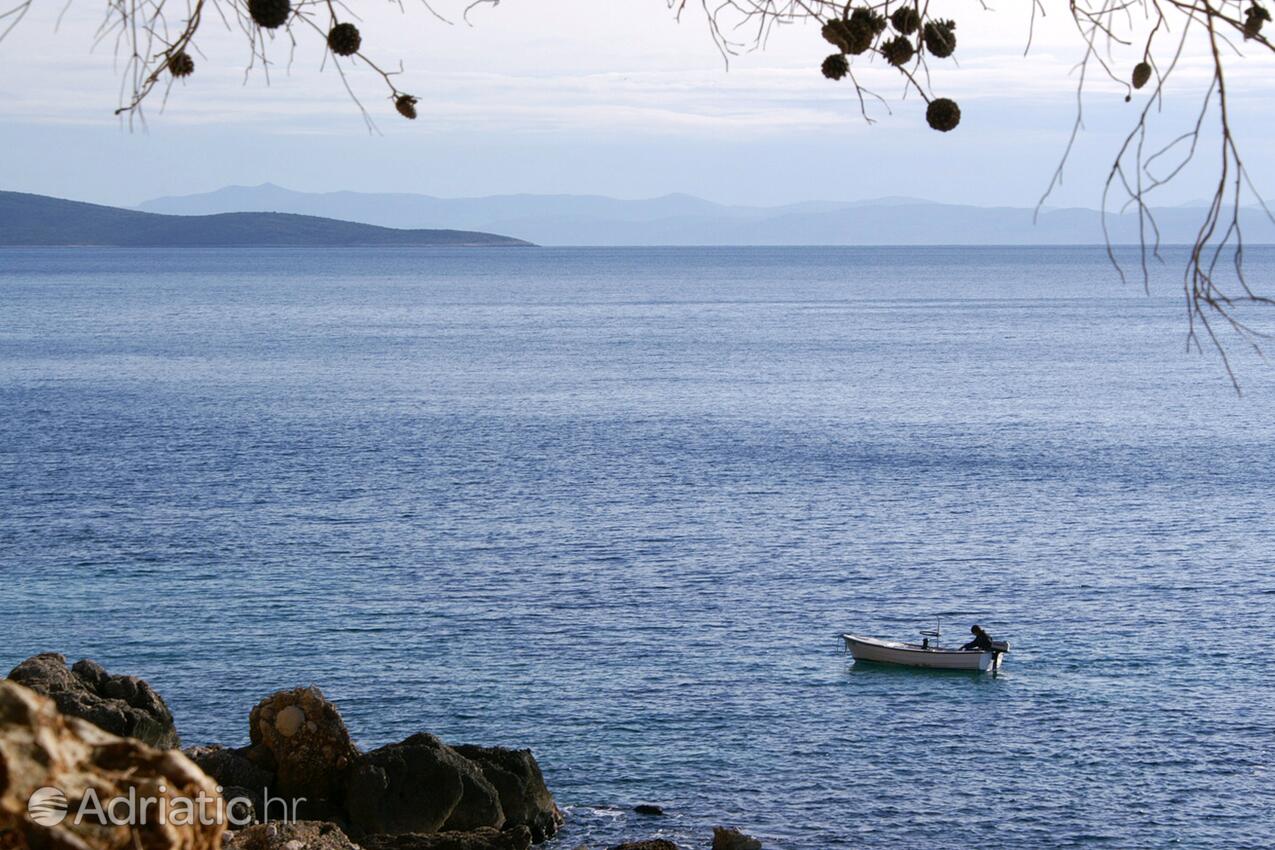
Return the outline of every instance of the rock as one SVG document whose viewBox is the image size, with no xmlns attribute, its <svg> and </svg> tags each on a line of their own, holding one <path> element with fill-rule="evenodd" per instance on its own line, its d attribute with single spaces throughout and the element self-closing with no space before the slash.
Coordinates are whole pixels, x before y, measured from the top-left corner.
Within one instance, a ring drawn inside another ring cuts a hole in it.
<svg viewBox="0 0 1275 850">
<path fill-rule="evenodd" d="M 273 774 L 261 767 L 249 757 L 249 748 L 231 749 L 217 745 L 186 748 L 183 753 L 223 788 L 223 796 L 228 800 L 237 797 L 246 797 L 251 803 L 253 811 L 253 820 L 261 820 L 268 816 L 265 810 L 265 799 L 273 780 Z M 278 811 L 269 814 L 270 819 L 279 819 Z"/>
<path fill-rule="evenodd" d="M 450 831 L 427 834 L 378 835 L 365 837 L 361 842 L 365 850 L 528 850 L 532 843 L 531 831 L 523 825 L 502 831 L 488 827 L 466 832 Z"/>
<path fill-rule="evenodd" d="M 625 843 L 608 848 L 608 850 L 679 850 L 678 846 L 672 842 L 664 839 L 654 839 L 642 841 Z"/>
<path fill-rule="evenodd" d="M 226 850 L 359 850 L 358 845 L 354 844 L 339 827 L 332 823 L 308 821 L 299 821 L 290 823 L 274 822 L 259 824 L 237 832 L 226 844 Z"/>
<path fill-rule="evenodd" d="M 736 828 L 714 827 L 714 834 L 712 850 L 762 850 L 762 843 L 758 840 L 741 832 Z"/>
<path fill-rule="evenodd" d="M 252 708 L 249 720 L 254 759 L 263 767 L 274 771 L 277 790 L 282 796 L 324 799 L 339 797 L 345 774 L 358 756 L 342 718 L 334 705 L 328 701 L 316 686 L 273 693 Z"/>
<path fill-rule="evenodd" d="M 248 756 L 248 748 L 228 748 L 218 745 L 188 747 L 182 752 L 202 769 L 208 775 L 222 785 L 264 789 L 268 787 L 273 778 L 271 773 L 261 767 Z"/>
<path fill-rule="evenodd" d="M 63 714 L 84 719 L 115 735 L 135 738 L 161 749 L 176 748 L 180 743 L 171 713 L 162 698 L 143 680 L 129 676 L 111 676 L 97 663 L 84 658 L 68 670 L 65 657 L 56 653 L 45 653 L 28 658 L 9 672 L 9 679 L 52 699 Z"/>
<path fill-rule="evenodd" d="M 105 689 L 111 677 L 101 665 L 90 659 L 82 659 L 71 666 L 71 672 L 92 689 L 100 691 Z M 44 655 L 56 656 L 55 652 Z"/>
<path fill-rule="evenodd" d="M 648 816 L 660 816 L 664 815 L 664 811 L 661 806 L 650 804 L 639 804 L 633 807 L 633 811 L 638 814 Z"/>
<path fill-rule="evenodd" d="M 259 802 L 251 789 L 243 787 L 229 786 L 223 786 L 218 782 L 223 799 L 225 800 L 228 826 L 233 827 L 240 827 L 249 825 L 258 821 Z"/>
<path fill-rule="evenodd" d="M 345 809 L 356 834 L 409 833 L 431 833 L 443 830 L 473 830 L 483 827 L 501 828 L 505 820 L 498 793 L 474 763 L 463 757 L 432 735 L 421 733 L 362 755 L 351 770 L 345 788 Z"/>
<path fill-rule="evenodd" d="M 497 791 L 504 816 L 504 828 L 522 825 L 529 827 L 534 842 L 539 843 L 553 836 L 565 820 L 546 785 L 539 766 L 530 750 L 463 745 L 454 748 L 456 752 L 478 766 L 484 776 Z"/>
<path fill-rule="evenodd" d="M 302 798 L 296 800 L 279 798 L 273 794 L 267 801 L 268 810 L 260 820 L 266 822 L 278 819 L 285 805 L 292 807 L 296 815 L 291 819 L 310 821 L 320 821 L 335 824 L 348 834 L 352 833 L 351 828 L 339 800 L 308 799 Z"/>
<path fill-rule="evenodd" d="M 218 799 L 215 783 L 178 751 L 156 749 L 135 739 L 116 736 L 83 719 L 62 714 L 53 700 L 10 681 L 0 681 L 0 834 L 8 847 L 70 850 L 219 850 L 225 825 L 215 817 Z M 130 797 L 136 801 L 134 812 L 148 811 L 148 817 L 130 817 L 124 804 Z M 36 796 L 47 804 L 30 811 L 27 804 L 40 789 L 55 789 Z M 97 814 L 104 809 L 126 822 L 118 825 Z M 168 815 L 158 817 L 161 805 Z"/>
</svg>

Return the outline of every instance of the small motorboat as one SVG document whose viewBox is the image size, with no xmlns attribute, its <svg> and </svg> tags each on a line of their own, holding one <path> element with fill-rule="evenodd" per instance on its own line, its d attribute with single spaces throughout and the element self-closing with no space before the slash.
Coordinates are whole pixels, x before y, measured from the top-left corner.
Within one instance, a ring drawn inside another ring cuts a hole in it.
<svg viewBox="0 0 1275 850">
<path fill-rule="evenodd" d="M 1000 669 L 1003 654 L 1009 651 L 1009 642 L 993 641 L 991 651 L 957 649 L 940 647 L 941 628 L 937 626 L 934 630 L 922 630 L 923 641 L 919 644 L 899 642 L 849 634 L 842 634 L 845 650 L 851 653 L 856 662 L 861 661 L 933 669 L 977 671 L 983 672 Z"/>
</svg>

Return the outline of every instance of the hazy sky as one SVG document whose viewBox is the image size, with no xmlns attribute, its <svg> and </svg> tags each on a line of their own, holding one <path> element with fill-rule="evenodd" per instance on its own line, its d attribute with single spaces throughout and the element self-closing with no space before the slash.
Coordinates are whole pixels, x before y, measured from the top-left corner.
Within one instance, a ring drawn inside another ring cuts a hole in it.
<svg viewBox="0 0 1275 850">
<path fill-rule="evenodd" d="M 103 5 L 77 0 L 57 27 L 60 0 L 34 0 L 33 12 L 0 47 L 0 187 L 117 204 L 238 184 L 272 182 L 300 190 L 408 191 L 453 196 L 515 192 L 604 194 L 640 198 L 681 191 L 725 202 L 766 204 L 809 199 L 853 200 L 894 194 L 982 204 L 1031 205 L 1048 182 L 1074 120 L 1074 65 L 1081 44 L 1060 0 L 1026 58 L 1027 2 L 1006 3 L 1008 11 L 986 12 L 971 0 L 934 0 L 931 5 L 958 19 L 959 62 L 935 61 L 934 88 L 960 102 L 965 117 L 957 131 L 942 135 L 925 127 L 922 103 L 914 96 L 900 103 L 898 74 L 879 65 L 864 71 L 864 80 L 889 99 L 892 113 L 876 105 L 874 126 L 864 124 L 850 85 L 822 79 L 818 65 L 829 49 L 814 27 L 788 27 L 774 37 L 765 51 L 738 57 L 727 71 L 697 9 L 676 22 L 662 0 L 511 0 L 473 12 L 473 26 L 441 23 L 411 0 L 403 13 L 391 2 L 359 3 L 365 51 L 392 66 L 404 61 L 400 87 L 420 96 L 420 120 L 411 123 L 395 115 L 378 78 L 363 69 L 351 68 L 351 82 L 377 120 L 381 135 L 371 135 L 309 32 L 288 67 L 288 46 L 276 40 L 269 84 L 258 70 L 246 75 L 244 36 L 210 17 L 199 39 L 196 74 L 149 108 L 147 130 L 130 132 L 113 114 L 122 83 L 111 43 L 92 46 Z M 1057 202 L 1096 207 L 1107 166 L 1137 109 L 1111 84 L 1096 88 L 1087 105 L 1087 128 Z M 1269 100 L 1275 89 L 1272 61 L 1261 56 L 1238 66 L 1231 81 L 1258 185 L 1275 196 L 1275 168 L 1260 162 L 1275 136 Z M 1184 93 L 1164 120 L 1188 122 L 1206 66 L 1192 58 L 1180 72 Z M 1204 185 L 1189 177 L 1163 200 L 1177 203 L 1205 195 Z"/>
</svg>

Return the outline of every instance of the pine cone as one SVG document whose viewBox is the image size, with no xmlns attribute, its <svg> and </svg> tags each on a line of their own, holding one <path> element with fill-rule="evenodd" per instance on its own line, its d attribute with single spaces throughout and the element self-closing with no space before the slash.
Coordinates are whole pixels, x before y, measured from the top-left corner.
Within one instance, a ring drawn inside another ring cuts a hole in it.
<svg viewBox="0 0 1275 850">
<path fill-rule="evenodd" d="M 330 31 L 327 37 L 327 44 L 333 53 L 340 56 L 350 56 L 358 52 L 361 46 L 361 34 L 355 25 L 348 23 L 337 23 Z"/>
<path fill-rule="evenodd" d="M 953 54 L 956 46 L 955 21 L 932 21 L 925 24 L 923 30 L 923 38 L 926 50 L 936 58 L 945 58 Z"/>
<path fill-rule="evenodd" d="M 1264 23 L 1271 20 L 1271 16 L 1268 10 L 1254 2 L 1246 11 L 1246 16 L 1244 26 L 1244 34 L 1246 39 L 1256 38 L 1260 33 Z"/>
<path fill-rule="evenodd" d="M 289 0 L 249 0 L 248 9 L 251 17 L 259 26 L 269 29 L 274 29 L 284 24 L 288 19 L 291 13 L 291 6 Z"/>
<path fill-rule="evenodd" d="M 838 53 L 828 56 L 822 63 L 821 70 L 824 76 L 832 80 L 840 80 L 848 73 L 849 67 L 848 61 L 844 55 Z"/>
<path fill-rule="evenodd" d="M 910 39 L 904 36 L 897 36 L 881 45 L 880 52 L 888 63 L 897 67 L 907 64 L 915 54 L 915 49 Z"/>
<path fill-rule="evenodd" d="M 844 52 L 854 55 L 859 55 L 870 49 L 875 34 L 871 22 L 863 19 L 855 20 L 853 19 L 845 23 L 846 46 Z"/>
<path fill-rule="evenodd" d="M 848 19 L 835 19 L 825 22 L 820 29 L 823 38 L 843 53 L 858 55 L 864 53 L 871 47 L 873 39 L 885 26 L 885 19 L 868 9 L 855 9 Z"/>
<path fill-rule="evenodd" d="M 874 36 L 883 32 L 887 25 L 885 17 L 868 8 L 857 8 L 851 12 L 848 22 L 853 26 L 866 25 Z"/>
<path fill-rule="evenodd" d="M 1131 83 L 1134 89 L 1142 89 L 1150 79 L 1152 72 L 1152 67 L 1145 61 L 1137 64 L 1133 70 Z"/>
<path fill-rule="evenodd" d="M 921 22 L 920 16 L 914 6 L 906 5 L 898 8 L 891 16 L 890 21 L 896 31 L 904 35 L 910 35 L 919 29 Z"/>
<path fill-rule="evenodd" d="M 167 68 L 173 76 L 179 78 L 189 77 L 195 71 L 195 63 L 188 53 L 184 51 L 179 51 L 169 56 Z"/>
<path fill-rule="evenodd" d="M 407 94 L 399 94 L 395 99 L 395 109 L 404 117 L 414 121 L 417 117 L 417 112 L 416 108 L 417 98 Z"/>
<path fill-rule="evenodd" d="M 847 52 L 849 45 L 849 39 L 845 21 L 838 19 L 834 19 L 823 24 L 821 31 L 823 38 L 842 52 Z"/>
<path fill-rule="evenodd" d="M 946 98 L 937 98 L 929 103 L 926 112 L 926 120 L 930 127 L 941 132 L 947 132 L 953 129 L 959 124 L 961 115 L 959 107 L 953 100 Z"/>
</svg>

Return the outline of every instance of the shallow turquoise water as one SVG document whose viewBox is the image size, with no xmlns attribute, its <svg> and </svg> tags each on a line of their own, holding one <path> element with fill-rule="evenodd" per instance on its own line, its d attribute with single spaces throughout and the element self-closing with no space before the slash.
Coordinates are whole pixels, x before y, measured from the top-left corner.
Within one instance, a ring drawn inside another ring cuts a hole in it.
<svg viewBox="0 0 1275 850">
<path fill-rule="evenodd" d="M 169 699 L 186 742 L 245 742 L 248 708 L 269 690 L 315 681 L 338 703 L 361 745 L 374 746 L 425 728 L 449 740 L 533 746 L 571 820 L 558 848 L 663 834 L 701 848 L 713 823 L 734 823 L 782 850 L 873 847 L 1264 847 L 1275 845 L 1275 665 L 1266 645 L 1274 631 L 1275 383 L 1270 368 L 1232 348 L 1247 394 L 1237 399 L 1214 357 L 1183 354 L 1185 319 L 1171 274 L 1148 296 L 1115 280 L 1100 249 L 669 249 L 490 251 L 6 251 L 0 254 L 0 667 L 50 648 L 145 676 Z M 854 668 L 838 650 L 840 630 L 906 638 L 941 614 L 953 634 L 976 620 L 1016 647 L 998 678 Z M 1252 256 L 1254 279 L 1275 281 L 1275 251 Z M 664 805 L 664 820 L 627 814 L 640 801 Z"/>
</svg>

